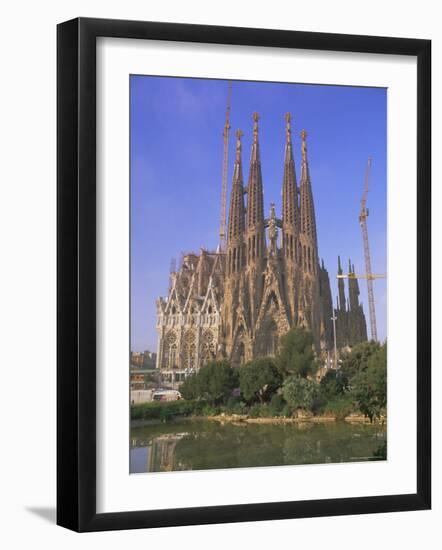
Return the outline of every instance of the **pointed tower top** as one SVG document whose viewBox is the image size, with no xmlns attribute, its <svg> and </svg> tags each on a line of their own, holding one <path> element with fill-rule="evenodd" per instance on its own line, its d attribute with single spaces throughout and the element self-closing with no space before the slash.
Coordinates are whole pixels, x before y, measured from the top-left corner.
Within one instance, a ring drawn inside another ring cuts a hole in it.
<svg viewBox="0 0 442 550">
<path fill-rule="evenodd" d="M 241 141 L 241 137 L 244 135 L 241 129 L 238 129 L 235 134 L 237 139 L 236 142 L 236 162 L 238 162 L 240 161 L 241 153 L 241 147 L 242 149 Z"/>
<path fill-rule="evenodd" d="M 302 161 L 301 180 L 305 181 L 309 179 L 309 171 L 307 155 L 307 147 L 306 142 L 307 134 L 306 130 L 301 130 L 300 135 L 302 140 L 301 147 Z"/>
<path fill-rule="evenodd" d="M 283 199 L 282 211 L 283 222 L 286 228 L 291 227 L 291 229 L 297 232 L 299 229 L 299 219 L 298 192 L 292 146 L 291 131 L 291 123 L 292 117 L 290 112 L 285 113 L 286 129 L 286 137 L 284 161 L 284 166 L 283 187 L 282 191 Z M 293 260 L 295 256 L 293 245 L 289 244 L 289 250 L 286 246 L 286 253 L 287 257 Z"/>
<path fill-rule="evenodd" d="M 342 273 L 342 270 L 340 257 L 338 254 L 338 272 L 341 273 Z"/>
<path fill-rule="evenodd" d="M 285 115 L 286 125 L 286 139 L 287 143 L 291 143 L 291 122 L 292 118 L 291 113 L 287 112 Z"/>
<path fill-rule="evenodd" d="M 258 122 L 260 118 L 259 114 L 256 112 L 254 112 L 252 116 L 254 124 L 253 125 L 253 143 L 256 144 L 257 144 L 258 140 Z"/>
<path fill-rule="evenodd" d="M 241 241 L 243 235 L 245 219 L 244 196 L 242 167 L 241 150 L 242 149 L 241 142 L 242 132 L 239 128 L 236 132 L 236 153 L 233 176 L 232 187 L 230 195 L 230 203 L 228 223 L 228 247 L 232 244 L 233 246 L 237 246 L 238 242 Z"/>
<path fill-rule="evenodd" d="M 347 269 L 349 269 L 348 273 L 350 274 L 353 273 L 352 268 L 351 260 L 349 258 L 348 262 L 349 268 Z"/>
</svg>

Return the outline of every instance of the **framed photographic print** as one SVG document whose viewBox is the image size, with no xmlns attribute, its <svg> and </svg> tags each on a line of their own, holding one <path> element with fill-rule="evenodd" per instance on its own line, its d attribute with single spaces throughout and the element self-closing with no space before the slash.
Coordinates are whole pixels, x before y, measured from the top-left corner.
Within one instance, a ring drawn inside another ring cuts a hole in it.
<svg viewBox="0 0 442 550">
<path fill-rule="evenodd" d="M 91 531 L 428 509 L 430 505 L 430 368 L 430 42 L 425 40 L 80 18 L 58 25 L 58 524 L 77 531 Z"/>
</svg>

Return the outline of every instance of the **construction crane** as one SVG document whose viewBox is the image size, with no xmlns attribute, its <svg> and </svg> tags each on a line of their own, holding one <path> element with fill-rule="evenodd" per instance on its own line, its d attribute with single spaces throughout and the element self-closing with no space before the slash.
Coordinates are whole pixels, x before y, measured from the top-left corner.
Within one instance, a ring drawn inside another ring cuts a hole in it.
<svg viewBox="0 0 442 550">
<path fill-rule="evenodd" d="M 374 280 L 375 279 L 386 278 L 386 274 L 362 274 L 348 273 L 350 274 L 345 274 L 337 275 L 338 280 L 339 279 L 370 279 Z"/>
<path fill-rule="evenodd" d="M 382 278 L 386 278 L 386 274 L 373 274 L 371 270 L 371 262 L 367 224 L 367 220 L 369 213 L 367 206 L 367 198 L 369 187 L 369 179 L 372 160 L 369 156 L 365 173 L 363 194 L 361 200 L 361 207 L 359 217 L 359 223 L 361 227 L 363 242 L 366 274 L 360 274 L 350 273 L 337 275 L 337 279 L 367 279 L 367 285 L 371 334 L 371 339 L 377 342 L 377 332 L 375 306 L 373 284 L 373 280 Z"/>
<path fill-rule="evenodd" d="M 363 194 L 361 200 L 361 207 L 359 217 L 359 221 L 361 228 L 363 240 L 366 276 L 369 307 L 369 311 L 371 332 L 371 339 L 377 342 L 377 332 L 375 306 L 374 296 L 373 281 L 368 233 L 367 220 L 369 213 L 367 206 L 367 198 L 369 187 L 369 179 L 371 168 L 372 159 L 369 156 L 365 173 Z"/>
<path fill-rule="evenodd" d="M 226 209 L 227 191 L 228 169 L 228 153 L 230 125 L 231 98 L 232 94 L 232 82 L 229 80 L 227 96 L 226 116 L 223 134 L 223 154 L 222 177 L 221 197 L 220 220 L 220 229 L 219 233 L 220 241 L 220 248 L 221 252 L 225 252 L 226 246 Z"/>
</svg>

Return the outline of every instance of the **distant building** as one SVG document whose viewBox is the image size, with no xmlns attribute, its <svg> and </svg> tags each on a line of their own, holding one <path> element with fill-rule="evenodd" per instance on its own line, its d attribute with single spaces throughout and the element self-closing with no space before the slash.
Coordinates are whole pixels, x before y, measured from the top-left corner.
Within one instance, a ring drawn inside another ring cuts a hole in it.
<svg viewBox="0 0 442 550">
<path fill-rule="evenodd" d="M 147 350 L 143 352 L 130 352 L 130 365 L 134 367 L 148 369 L 154 369 L 156 366 L 156 353 L 151 352 Z"/>
<path fill-rule="evenodd" d="M 301 131 L 301 176 L 298 186 L 292 145 L 291 116 L 286 114 L 286 136 L 282 190 L 282 217 L 278 218 L 275 211 L 275 205 L 271 202 L 269 218 L 264 217 L 264 199 L 258 129 L 258 114 L 253 115 L 253 140 L 247 188 L 243 180 L 241 132 L 237 131 L 236 152 L 230 200 L 226 250 L 209 251 L 201 249 L 199 253 L 185 253 L 178 269 L 172 272 L 168 297 L 157 299 L 157 316 L 158 344 L 157 367 L 174 381 L 198 369 L 210 360 L 225 358 L 235 367 L 256 357 L 276 354 L 280 339 L 291 327 L 304 327 L 312 332 L 316 351 L 325 355 L 333 348 L 333 307 L 329 276 L 323 262 L 319 261 L 315 213 L 311 180 L 307 155 L 306 132 Z M 350 294 L 350 316 L 337 309 L 339 333 L 342 329 L 342 345 L 366 338 L 365 319 L 358 297 L 357 281 L 351 281 Z M 247 205 L 244 199 L 247 193 Z"/>
</svg>

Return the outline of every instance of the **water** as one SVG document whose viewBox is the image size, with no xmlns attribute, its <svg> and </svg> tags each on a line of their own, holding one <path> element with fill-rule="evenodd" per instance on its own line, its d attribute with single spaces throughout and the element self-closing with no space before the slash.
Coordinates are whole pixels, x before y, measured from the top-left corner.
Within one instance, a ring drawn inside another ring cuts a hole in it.
<svg viewBox="0 0 442 550">
<path fill-rule="evenodd" d="M 280 425 L 276 424 L 221 424 L 215 421 L 201 420 L 184 420 L 178 422 L 131 428 L 130 473 L 175 471 L 173 470 L 197 470 L 286 465 L 365 461 L 373 459 L 373 454 L 386 441 L 386 428 L 378 425 L 352 424 L 345 422 L 336 422 L 320 424 L 305 423 Z"/>
</svg>

